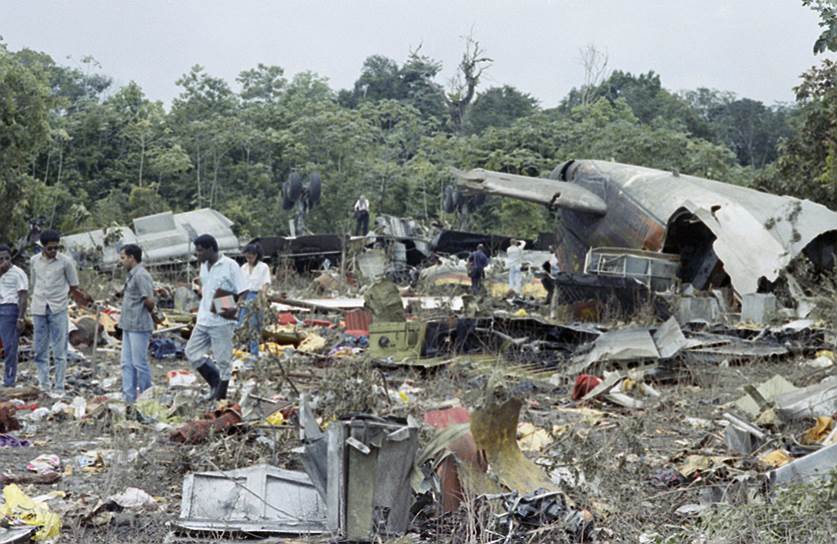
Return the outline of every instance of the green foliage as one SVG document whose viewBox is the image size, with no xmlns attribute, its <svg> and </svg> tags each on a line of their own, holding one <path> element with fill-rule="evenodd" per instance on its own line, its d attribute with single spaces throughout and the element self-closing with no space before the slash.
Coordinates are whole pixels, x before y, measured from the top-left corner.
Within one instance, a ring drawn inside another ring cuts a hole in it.
<svg viewBox="0 0 837 544">
<path fill-rule="evenodd" d="M 813 48 L 814 55 L 828 51 L 837 52 L 837 3 L 833 0 L 802 0 L 802 4 L 817 12 L 820 17 L 820 26 L 823 30 L 815 42 Z"/>
<path fill-rule="evenodd" d="M 467 111 L 465 120 L 466 132 L 472 134 L 479 134 L 489 127 L 506 127 L 512 124 L 515 120 L 532 114 L 537 111 L 537 100 L 529 94 L 524 93 L 509 85 L 499 87 L 492 87 L 479 94 Z"/>
<path fill-rule="evenodd" d="M 323 77 L 306 71 L 287 78 L 282 67 L 261 64 L 239 72 L 237 89 L 196 65 L 176 81 L 182 90 L 168 112 L 160 102 L 149 100 L 136 82 L 114 89 L 93 58 L 84 58 L 78 68 L 58 65 L 47 54 L 26 50 L 12 53 L 0 45 L 0 199 L 13 203 L 10 220 L 0 223 L 0 239 L 20 235 L 29 217 L 40 216 L 66 232 L 129 222 L 131 218 L 161 211 L 213 207 L 230 217 L 242 238 L 287 233 L 291 212 L 282 209 L 280 186 L 291 173 L 321 173 L 324 185 L 321 204 L 312 209 L 305 223 L 312 232 L 348 232 L 352 227 L 351 205 L 360 192 L 369 196 L 373 215 L 386 213 L 459 227 L 458 218 L 442 213 L 442 189 L 451 182 L 450 166 L 465 169 L 476 167 L 546 177 L 558 163 L 574 158 L 615 160 L 747 184 L 757 175 L 761 184 L 828 201 L 835 173 L 834 124 L 833 66 L 826 63 L 799 87 L 799 110 L 769 107 L 755 101 L 704 88 L 678 95 L 664 89 L 659 74 L 615 72 L 593 89 L 574 89 L 558 109 L 542 110 L 532 96 L 509 85 L 488 88 L 456 106 L 463 131 L 452 125 L 451 95 L 437 81 L 442 65 L 414 50 L 402 64 L 380 55 L 367 58 L 352 89 L 335 92 Z M 530 237 L 549 229 L 555 219 L 541 206 L 501 199 L 489 199 L 469 220 L 468 228 Z M 488 62 L 474 41 L 474 76 Z M 817 181 L 786 188 L 786 179 Z M 778 141 L 786 140 L 778 161 Z"/>
</svg>

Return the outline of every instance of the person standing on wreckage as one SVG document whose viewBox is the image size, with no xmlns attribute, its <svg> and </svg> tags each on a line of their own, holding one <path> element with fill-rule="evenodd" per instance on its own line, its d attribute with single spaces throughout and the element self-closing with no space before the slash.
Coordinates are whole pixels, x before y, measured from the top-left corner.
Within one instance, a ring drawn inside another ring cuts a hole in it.
<svg viewBox="0 0 837 544">
<path fill-rule="evenodd" d="M 200 266 L 200 290 L 201 298 L 197 318 L 197 323 L 186 345 L 185 354 L 190 364 L 209 384 L 211 390 L 206 400 L 220 400 L 225 399 L 230 378 L 233 349 L 233 337 L 237 325 L 238 309 L 237 303 L 241 294 L 247 291 L 247 286 L 238 263 L 219 252 L 217 241 L 210 235 L 204 234 L 194 239 L 195 254 Z M 206 355 L 211 351 L 217 367 L 210 360 Z"/>
<path fill-rule="evenodd" d="M 522 252 L 525 246 L 525 241 L 521 240 L 511 240 L 509 246 L 506 251 L 507 255 L 507 266 L 509 274 L 508 283 L 509 289 L 520 295 L 522 288 Z"/>
<path fill-rule="evenodd" d="M 489 258 L 483 244 L 478 244 L 477 249 L 468 256 L 467 270 L 471 283 L 471 292 L 476 295 L 481 291 L 485 270 L 489 262 Z"/>
<path fill-rule="evenodd" d="M 75 263 L 71 257 L 59 252 L 60 234 L 54 230 L 47 230 L 41 233 L 40 240 L 43 251 L 30 259 L 30 270 L 32 289 L 31 311 L 33 319 L 34 333 L 34 357 L 38 372 L 39 387 L 45 393 L 54 398 L 62 398 L 65 393 L 65 373 L 67 361 L 68 332 L 69 328 L 68 308 L 70 295 L 80 305 L 88 305 L 92 302 L 89 296 L 79 289 L 79 282 Z M 55 366 L 55 381 L 53 385 L 50 380 L 49 355 L 51 349 Z"/>
</svg>

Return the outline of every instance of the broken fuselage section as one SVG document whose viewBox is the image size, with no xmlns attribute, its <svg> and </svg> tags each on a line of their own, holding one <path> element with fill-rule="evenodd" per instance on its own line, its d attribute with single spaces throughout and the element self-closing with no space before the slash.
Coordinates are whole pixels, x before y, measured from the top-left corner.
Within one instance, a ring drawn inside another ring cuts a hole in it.
<svg viewBox="0 0 837 544">
<path fill-rule="evenodd" d="M 834 254 L 837 247 L 837 213 L 819 204 L 787 196 L 780 196 L 703 178 L 613 162 L 589 160 L 571 160 L 556 167 L 546 179 L 476 169 L 458 175 L 458 186 L 466 193 L 485 193 L 541 203 L 558 212 L 559 261 L 562 271 L 578 272 L 583 269 L 586 255 L 591 248 L 610 247 L 635 249 L 677 255 L 680 259 L 680 279 L 699 289 L 730 286 L 740 295 L 767 290 L 794 258 L 804 253 L 817 269 L 831 269 L 834 265 Z"/>
</svg>

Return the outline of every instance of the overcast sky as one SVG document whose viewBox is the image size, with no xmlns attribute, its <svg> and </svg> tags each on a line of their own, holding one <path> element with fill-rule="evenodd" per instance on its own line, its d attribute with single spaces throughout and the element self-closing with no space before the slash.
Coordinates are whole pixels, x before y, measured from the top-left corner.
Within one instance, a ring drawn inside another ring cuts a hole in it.
<svg viewBox="0 0 837 544">
<path fill-rule="evenodd" d="M 471 32 L 495 61 L 481 87 L 510 84 L 537 97 L 545 107 L 553 106 L 584 77 L 578 50 L 589 43 L 608 51 L 611 68 L 634 72 L 657 71 L 668 89 L 718 88 L 770 103 L 793 100 L 792 88 L 804 70 L 817 63 L 811 48 L 818 33 L 817 16 L 796 0 L 190 0 L 0 0 L 0 34 L 11 50 L 27 47 L 49 53 L 59 62 L 76 66 L 84 55 L 93 55 L 118 85 L 138 81 L 148 96 L 168 103 L 180 92 L 174 81 L 196 63 L 232 83 L 239 72 L 260 63 L 281 65 L 289 75 L 308 69 L 328 78 L 333 89 L 352 87 L 367 56 L 380 53 L 402 63 L 411 48 L 421 45 L 423 53 L 444 63 L 442 84 L 452 75 L 464 46 L 462 36 Z"/>
</svg>

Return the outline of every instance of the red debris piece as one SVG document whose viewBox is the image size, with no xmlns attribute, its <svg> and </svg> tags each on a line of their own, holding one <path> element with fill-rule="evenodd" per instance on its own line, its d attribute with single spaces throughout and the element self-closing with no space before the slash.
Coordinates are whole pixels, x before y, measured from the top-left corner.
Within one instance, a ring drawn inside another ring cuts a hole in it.
<svg viewBox="0 0 837 544">
<path fill-rule="evenodd" d="M 234 426 L 242 422 L 241 411 L 239 404 L 234 404 L 227 407 L 207 413 L 203 419 L 186 423 L 171 433 L 170 438 L 172 441 L 186 444 L 197 444 L 206 440 L 213 431 L 217 433 L 230 433 L 234 428 Z"/>
<path fill-rule="evenodd" d="M 577 377 L 572 393 L 572 400 L 576 401 L 581 399 L 590 392 L 595 389 L 598 385 L 602 383 L 602 379 L 596 376 L 587 374 L 582 374 Z"/>
</svg>

